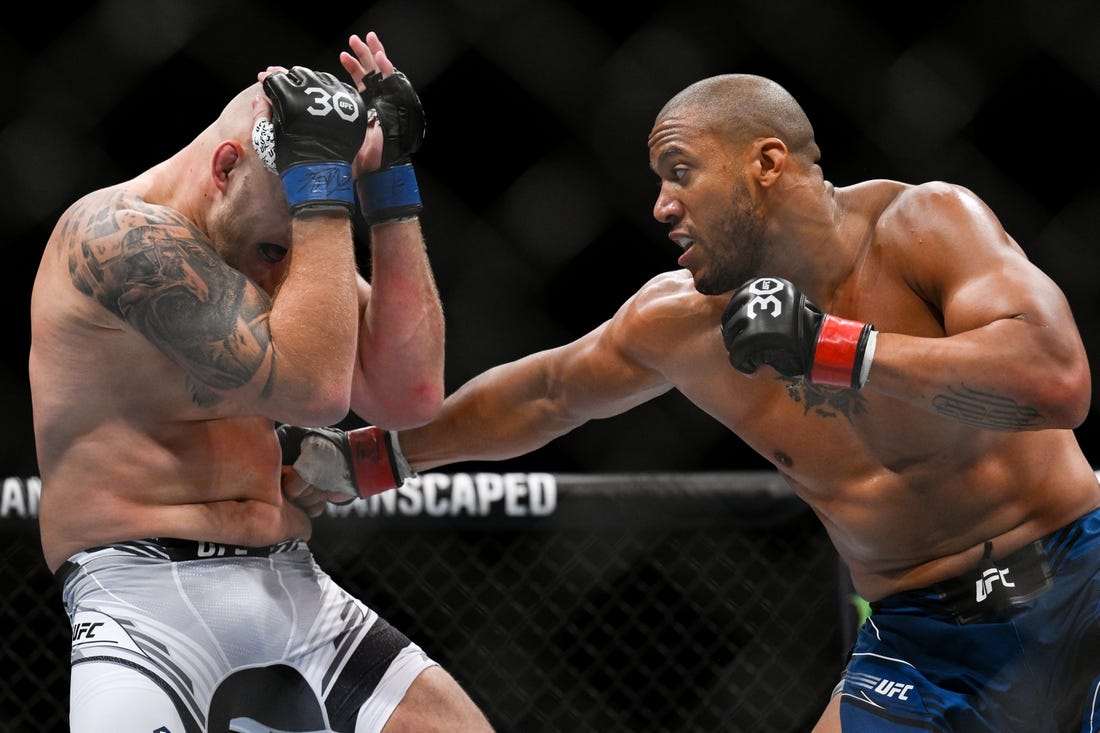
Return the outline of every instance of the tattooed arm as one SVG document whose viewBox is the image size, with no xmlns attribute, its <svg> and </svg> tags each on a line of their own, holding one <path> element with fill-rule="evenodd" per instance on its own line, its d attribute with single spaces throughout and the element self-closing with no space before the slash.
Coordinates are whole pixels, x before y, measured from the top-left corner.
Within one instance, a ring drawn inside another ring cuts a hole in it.
<svg viewBox="0 0 1100 733">
<path fill-rule="evenodd" d="M 307 242 L 289 256 L 285 276 L 274 300 L 243 273 L 225 263 L 208 240 L 192 223 L 170 208 L 149 205 L 129 197 L 117 197 L 105 211 L 88 208 L 72 212 L 76 228 L 68 239 L 69 272 L 76 287 L 144 336 L 183 370 L 194 403 L 209 407 L 228 400 L 253 406 L 273 420 L 309 424 L 339 420 L 346 414 L 349 397 L 355 321 L 355 277 L 351 255 L 349 223 L 343 218 L 294 219 L 293 240 Z"/>
<path fill-rule="evenodd" d="M 964 188 L 929 183 L 903 195 L 882 218 L 878 239 L 898 244 L 896 256 L 904 257 L 903 268 L 913 287 L 940 316 L 945 337 L 918 337 L 892 332 L 888 322 L 877 323 L 881 330 L 867 387 L 951 419 L 980 428 L 1001 431 L 1074 428 L 1086 417 L 1091 396 L 1091 382 L 1085 351 L 1069 305 L 1057 285 L 1029 261 L 989 209 Z"/>
</svg>

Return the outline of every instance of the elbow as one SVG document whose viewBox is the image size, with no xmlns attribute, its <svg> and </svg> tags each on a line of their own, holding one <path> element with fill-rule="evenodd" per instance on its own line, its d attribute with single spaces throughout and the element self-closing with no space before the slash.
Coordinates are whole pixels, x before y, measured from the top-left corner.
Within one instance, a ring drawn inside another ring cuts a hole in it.
<svg viewBox="0 0 1100 733">
<path fill-rule="evenodd" d="M 338 395 L 334 390 L 333 394 L 314 394 L 303 400 L 294 410 L 298 416 L 292 423 L 304 427 L 322 427 L 331 426 L 346 418 L 350 410 L 350 398 L 348 394 Z"/>
<path fill-rule="evenodd" d="M 288 406 L 296 416 L 292 423 L 305 427 L 331 426 L 346 418 L 351 408 L 351 389 L 350 378 L 339 375 L 318 375 L 302 384 L 296 399 L 292 399 Z"/>
<path fill-rule="evenodd" d="M 1037 398 L 1037 404 L 1046 405 L 1045 410 L 1050 419 L 1044 427 L 1074 429 L 1083 424 L 1089 413 L 1091 406 L 1091 378 L 1087 363 L 1083 361 L 1070 369 L 1064 369 L 1056 376 L 1043 381 L 1040 387 L 1040 393 Z"/>
<path fill-rule="evenodd" d="M 408 417 L 410 422 L 409 428 L 420 426 L 429 422 L 439 415 L 442 409 L 444 401 L 444 387 L 441 379 L 437 384 L 427 384 L 418 389 L 412 399 Z"/>
<path fill-rule="evenodd" d="M 444 387 L 442 379 L 428 381 L 413 385 L 397 394 L 390 394 L 383 404 L 378 405 L 372 419 L 374 424 L 395 430 L 409 429 L 421 426 L 433 420 L 442 410 L 444 399 Z"/>
<path fill-rule="evenodd" d="M 1066 407 L 1065 421 L 1068 428 L 1075 429 L 1081 426 L 1088 416 L 1091 408 L 1091 380 L 1086 378 L 1079 381 L 1065 401 Z"/>
</svg>

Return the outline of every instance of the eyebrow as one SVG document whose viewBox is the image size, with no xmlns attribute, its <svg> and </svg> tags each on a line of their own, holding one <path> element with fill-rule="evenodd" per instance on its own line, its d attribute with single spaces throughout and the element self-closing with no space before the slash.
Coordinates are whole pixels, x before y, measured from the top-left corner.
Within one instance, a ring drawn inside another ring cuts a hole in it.
<svg viewBox="0 0 1100 733">
<path fill-rule="evenodd" d="M 660 168 L 668 158 L 683 154 L 682 149 L 676 145 L 672 145 L 664 150 L 658 157 L 655 164 L 654 169 Z"/>
</svg>

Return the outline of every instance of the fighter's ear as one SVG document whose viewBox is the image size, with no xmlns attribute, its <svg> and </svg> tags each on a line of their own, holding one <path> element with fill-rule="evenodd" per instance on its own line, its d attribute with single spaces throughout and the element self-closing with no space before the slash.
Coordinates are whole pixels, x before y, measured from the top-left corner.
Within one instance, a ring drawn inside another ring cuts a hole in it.
<svg viewBox="0 0 1100 733">
<path fill-rule="evenodd" d="M 230 174 L 240 163 L 243 159 L 243 153 L 240 144 L 235 141 L 227 140 L 218 145 L 211 159 L 211 176 L 218 188 L 224 192 L 227 188 Z"/>
<path fill-rule="evenodd" d="M 754 143 L 754 155 L 753 160 L 754 172 L 760 184 L 765 187 L 773 185 L 779 178 L 785 169 L 789 156 L 789 151 L 785 143 L 778 138 L 771 137 L 758 140 Z"/>
</svg>

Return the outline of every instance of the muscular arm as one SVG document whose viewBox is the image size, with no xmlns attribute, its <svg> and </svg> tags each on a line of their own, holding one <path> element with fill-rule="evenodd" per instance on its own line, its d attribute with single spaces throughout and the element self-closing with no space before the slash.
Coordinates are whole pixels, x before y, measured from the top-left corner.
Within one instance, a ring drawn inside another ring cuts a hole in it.
<svg viewBox="0 0 1100 733">
<path fill-rule="evenodd" d="M 362 207 L 371 228 L 371 283 L 359 278 L 360 325 L 357 358 L 351 397 L 352 411 L 378 427 L 397 429 L 420 425 L 438 414 L 444 395 L 444 317 L 418 218 L 419 193 L 410 196 L 407 178 L 387 176 L 397 170 L 411 168 L 410 156 L 418 150 L 423 137 L 423 111 L 413 88 L 404 75 L 394 76 L 396 70 L 376 33 L 371 32 L 362 37 L 351 35 L 348 50 L 340 53 L 340 63 L 379 115 L 378 124 L 368 127 L 367 139 L 353 163 Z M 369 180 L 382 181 L 377 191 L 402 191 L 396 200 L 363 192 L 373 190 Z M 367 79 L 380 75 L 391 82 L 401 78 L 405 82 L 388 86 L 375 80 L 368 89 Z"/>
<path fill-rule="evenodd" d="M 946 338 L 922 338 L 890 332 L 889 324 L 883 324 L 867 387 L 960 422 L 997 431 L 1077 427 L 1087 415 L 1091 392 L 1090 376 L 1084 348 L 1067 301 L 1059 288 L 1028 259 L 984 204 L 964 189 L 943 187 L 920 195 L 891 225 L 921 232 L 915 263 L 915 289 L 941 309 Z"/>
<path fill-rule="evenodd" d="M 352 407 L 354 412 L 379 427 L 398 429 L 423 424 L 437 413 L 443 400 L 444 380 L 444 320 L 440 301 L 418 220 L 372 226 L 372 280 L 370 284 L 360 279 L 359 294 L 361 319 L 357 366 L 353 380 Z"/>
<path fill-rule="evenodd" d="M 626 411 L 669 390 L 673 386 L 659 370 L 646 364 L 638 342 L 661 337 L 651 329 L 650 310 L 643 307 L 644 291 L 623 306 L 613 318 L 570 344 L 543 351 L 493 368 L 470 380 L 447 398 L 438 417 L 425 426 L 400 433 L 401 446 L 415 471 L 464 460 L 501 460 L 529 452 L 593 419 L 609 417 Z"/>
<path fill-rule="evenodd" d="M 68 266 L 74 285 L 147 338 L 184 371 L 194 403 L 207 408 L 228 400 L 256 406 L 271 419 L 309 424 L 340 419 L 346 412 L 350 388 L 354 319 L 354 274 L 348 221 L 323 217 L 295 222 L 293 236 L 301 245 L 291 256 L 287 274 L 273 302 L 260 287 L 216 256 L 205 237 L 188 221 L 170 209 L 118 198 L 102 213 L 74 212 L 75 227 L 68 252 Z M 327 314 L 314 322 L 301 314 L 311 312 Z"/>
</svg>

